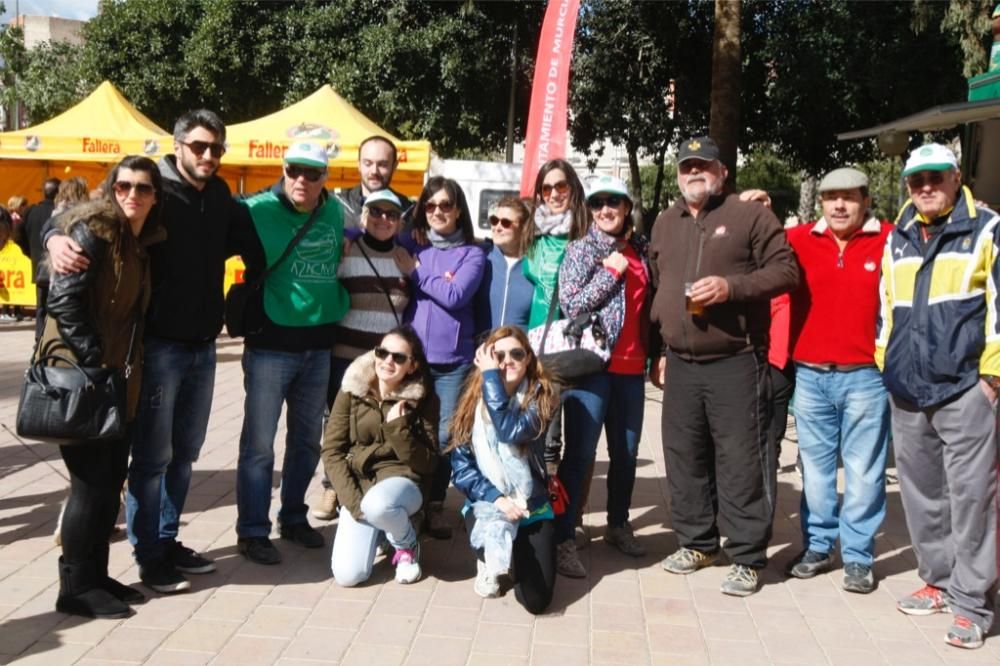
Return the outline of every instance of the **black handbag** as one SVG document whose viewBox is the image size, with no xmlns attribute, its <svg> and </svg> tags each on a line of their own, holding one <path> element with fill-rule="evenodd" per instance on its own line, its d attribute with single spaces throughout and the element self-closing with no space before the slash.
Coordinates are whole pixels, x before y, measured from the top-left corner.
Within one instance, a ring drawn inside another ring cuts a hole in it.
<svg viewBox="0 0 1000 666">
<path fill-rule="evenodd" d="M 125 374 L 121 369 L 83 367 L 66 357 L 51 353 L 38 359 L 26 372 L 17 412 L 16 433 L 22 437 L 62 444 L 79 444 L 124 437 L 127 420 Z M 45 365 L 46 361 L 61 361 L 69 367 Z"/>
<path fill-rule="evenodd" d="M 136 309 L 124 368 L 85 367 L 65 356 L 58 354 L 46 354 L 38 358 L 26 371 L 16 417 L 16 432 L 21 437 L 64 445 L 84 444 L 125 437 L 127 423 L 127 380 L 131 376 L 135 342 L 143 298 L 141 294 Z M 65 366 L 46 365 L 50 361 L 63 362 Z"/>
<path fill-rule="evenodd" d="M 252 282 L 232 284 L 225 297 L 224 314 L 224 321 L 227 333 L 232 339 L 260 333 L 265 325 L 263 301 L 263 285 L 266 279 L 287 257 L 308 231 L 315 220 L 319 209 L 318 205 L 312 212 L 309 218 L 286 247 L 281 256 Z"/>
</svg>

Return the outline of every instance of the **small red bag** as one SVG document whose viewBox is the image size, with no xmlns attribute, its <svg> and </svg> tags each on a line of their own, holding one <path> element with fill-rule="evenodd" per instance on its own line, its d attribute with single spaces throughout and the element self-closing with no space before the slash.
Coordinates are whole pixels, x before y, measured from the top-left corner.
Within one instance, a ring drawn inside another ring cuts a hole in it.
<svg viewBox="0 0 1000 666">
<path fill-rule="evenodd" d="M 551 475 L 548 479 L 548 486 L 549 500 L 554 514 L 560 515 L 566 512 L 569 502 L 568 494 L 565 488 L 557 476 Z"/>
</svg>

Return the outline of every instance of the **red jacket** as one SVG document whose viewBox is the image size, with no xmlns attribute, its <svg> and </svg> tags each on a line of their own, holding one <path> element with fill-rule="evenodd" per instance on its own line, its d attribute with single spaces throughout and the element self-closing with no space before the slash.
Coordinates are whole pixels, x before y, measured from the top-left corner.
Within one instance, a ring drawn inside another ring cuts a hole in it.
<svg viewBox="0 0 1000 666">
<path fill-rule="evenodd" d="M 792 357 L 795 361 L 811 363 L 861 364 L 874 362 L 876 323 L 880 311 L 879 285 L 881 260 L 886 238 L 894 226 L 870 216 L 858 232 L 852 235 L 842 253 L 825 219 L 788 230 L 788 239 L 798 258 L 803 278 L 798 288 L 791 293 L 791 342 Z"/>
</svg>

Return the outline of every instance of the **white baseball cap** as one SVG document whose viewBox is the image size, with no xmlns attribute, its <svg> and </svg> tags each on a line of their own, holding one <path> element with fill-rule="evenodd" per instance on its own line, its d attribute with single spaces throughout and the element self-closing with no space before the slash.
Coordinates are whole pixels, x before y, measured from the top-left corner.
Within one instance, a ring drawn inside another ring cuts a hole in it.
<svg viewBox="0 0 1000 666">
<path fill-rule="evenodd" d="M 911 152 L 902 173 L 904 177 L 920 171 L 937 171 L 958 170 L 958 165 L 954 152 L 945 146 L 937 143 L 931 143 L 920 147 Z"/>
<path fill-rule="evenodd" d="M 291 164 L 322 169 L 326 169 L 328 165 L 328 156 L 324 145 L 314 141 L 297 141 L 290 146 L 286 151 L 283 159 L 285 164 Z"/>
</svg>

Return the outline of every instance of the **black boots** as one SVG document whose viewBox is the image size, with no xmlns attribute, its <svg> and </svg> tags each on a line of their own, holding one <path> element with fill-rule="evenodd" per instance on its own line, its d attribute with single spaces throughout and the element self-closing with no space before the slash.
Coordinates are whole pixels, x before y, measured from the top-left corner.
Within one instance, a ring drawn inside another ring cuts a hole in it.
<svg viewBox="0 0 1000 666">
<path fill-rule="evenodd" d="M 139 590 L 123 584 L 108 576 L 109 543 L 105 542 L 96 546 L 94 553 L 96 575 L 98 587 L 108 592 L 119 600 L 130 605 L 139 604 L 145 601 L 145 597 Z"/>
<path fill-rule="evenodd" d="M 56 610 L 64 613 L 96 618 L 123 618 L 128 616 L 131 611 L 128 605 L 108 591 L 99 586 L 98 573 L 93 560 L 73 564 L 67 563 L 60 556 L 59 561 L 60 589 L 56 604 Z"/>
</svg>

